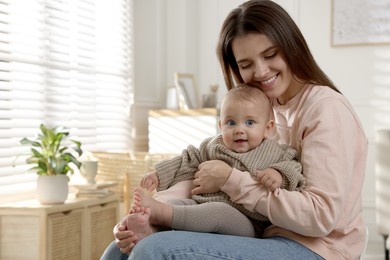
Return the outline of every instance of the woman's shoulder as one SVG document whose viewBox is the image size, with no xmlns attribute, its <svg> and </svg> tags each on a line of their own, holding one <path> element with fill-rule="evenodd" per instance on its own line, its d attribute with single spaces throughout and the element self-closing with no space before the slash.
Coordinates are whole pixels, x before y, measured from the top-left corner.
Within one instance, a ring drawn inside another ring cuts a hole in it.
<svg viewBox="0 0 390 260">
<path fill-rule="evenodd" d="M 348 100 L 344 95 L 334 90 L 329 87 L 325 86 L 312 85 L 307 88 L 300 101 L 300 105 L 299 114 L 302 121 L 304 118 L 315 121 L 320 121 L 326 118 L 334 118 L 341 117 L 346 121 L 349 117 L 353 122 L 354 120 L 361 129 L 362 127 L 359 118 L 350 102 Z"/>
<path fill-rule="evenodd" d="M 327 86 L 315 85 L 308 85 L 305 89 L 303 95 L 307 101 L 311 101 L 313 102 L 331 98 L 332 99 L 337 99 L 348 102 L 344 95 Z"/>
<path fill-rule="evenodd" d="M 346 97 L 342 94 L 329 87 L 325 86 L 315 85 L 308 85 L 305 89 L 303 94 L 301 98 L 299 107 L 301 107 L 301 111 L 309 111 L 313 109 L 318 108 L 328 107 L 329 110 L 333 110 L 337 107 L 345 107 L 352 112 L 353 110 L 352 106 Z M 333 109 L 330 107 L 333 106 Z"/>
</svg>

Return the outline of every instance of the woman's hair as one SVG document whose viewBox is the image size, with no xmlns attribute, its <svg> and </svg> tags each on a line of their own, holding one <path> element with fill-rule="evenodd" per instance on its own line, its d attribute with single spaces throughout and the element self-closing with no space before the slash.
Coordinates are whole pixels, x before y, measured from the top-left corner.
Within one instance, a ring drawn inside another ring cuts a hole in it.
<svg viewBox="0 0 390 260">
<path fill-rule="evenodd" d="M 235 82 L 239 83 L 243 82 L 237 63 L 232 50 L 232 43 L 235 38 L 253 33 L 266 35 L 275 46 L 278 47 L 280 54 L 287 64 L 297 80 L 305 84 L 314 84 L 328 86 L 338 92 L 340 92 L 333 83 L 319 67 L 315 61 L 303 36 L 298 27 L 287 12 L 280 6 L 274 2 L 269 0 L 249 0 L 230 12 L 223 23 L 217 47 L 217 53 L 223 72 L 226 85 L 229 90 L 235 86 Z"/>
</svg>

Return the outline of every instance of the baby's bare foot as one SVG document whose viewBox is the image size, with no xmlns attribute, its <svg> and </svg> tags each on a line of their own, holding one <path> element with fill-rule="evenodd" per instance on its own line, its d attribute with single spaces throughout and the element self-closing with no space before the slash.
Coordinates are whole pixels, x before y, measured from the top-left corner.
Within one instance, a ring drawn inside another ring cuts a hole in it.
<svg viewBox="0 0 390 260">
<path fill-rule="evenodd" d="M 137 239 L 136 243 L 138 242 L 147 236 L 155 232 L 154 231 L 152 227 L 152 226 L 149 221 L 151 213 L 151 209 L 149 208 L 142 208 L 138 211 L 132 213 L 127 216 L 126 221 L 127 230 L 131 230 L 132 231 L 136 234 L 138 239 Z"/>
<path fill-rule="evenodd" d="M 154 225 L 159 225 L 163 226 L 170 227 L 172 221 L 172 217 L 173 211 L 171 205 L 167 203 L 158 201 L 146 194 L 144 192 L 141 188 L 137 187 L 134 193 L 134 200 L 132 208 L 132 212 L 142 211 L 143 208 L 150 208 L 151 212 L 150 217 L 150 223 Z"/>
<path fill-rule="evenodd" d="M 146 208 L 147 207 L 151 207 L 154 203 L 155 200 L 150 196 L 147 195 L 142 188 L 138 187 L 137 186 L 134 190 L 134 195 L 133 208 L 136 209 L 142 207 Z"/>
</svg>

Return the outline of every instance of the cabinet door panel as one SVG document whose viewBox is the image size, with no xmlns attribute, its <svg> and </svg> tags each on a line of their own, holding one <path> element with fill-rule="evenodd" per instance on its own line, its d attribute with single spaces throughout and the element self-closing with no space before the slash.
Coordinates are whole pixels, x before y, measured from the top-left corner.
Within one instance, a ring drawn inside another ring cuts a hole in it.
<svg viewBox="0 0 390 260">
<path fill-rule="evenodd" d="M 118 220 L 118 203 L 114 202 L 115 203 L 110 203 L 93 206 L 88 208 L 87 219 L 89 234 L 87 234 L 88 238 L 87 239 L 87 250 L 89 250 L 89 256 L 87 256 L 87 259 L 96 260 L 100 259 L 101 256 L 105 249 L 114 239 L 112 230 Z"/>
<path fill-rule="evenodd" d="M 11 215 L 0 216 L 0 259 L 14 259 L 23 260 L 40 259 L 39 254 L 39 248 L 40 250 L 39 241 L 39 219 L 37 216 Z"/>
<path fill-rule="evenodd" d="M 83 210 L 81 209 L 57 213 L 48 215 L 48 251 L 49 259 L 83 259 L 82 245 L 83 229 Z"/>
</svg>

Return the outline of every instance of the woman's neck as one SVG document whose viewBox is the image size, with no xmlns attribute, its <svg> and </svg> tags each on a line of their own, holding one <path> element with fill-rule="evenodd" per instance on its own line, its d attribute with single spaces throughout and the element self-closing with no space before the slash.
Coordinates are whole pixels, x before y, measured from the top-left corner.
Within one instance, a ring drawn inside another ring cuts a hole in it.
<svg viewBox="0 0 390 260">
<path fill-rule="evenodd" d="M 286 91 L 283 95 L 277 98 L 277 100 L 278 104 L 283 105 L 284 105 L 290 100 L 297 95 L 300 91 L 305 85 L 305 84 L 298 81 L 294 79 Z"/>
</svg>

